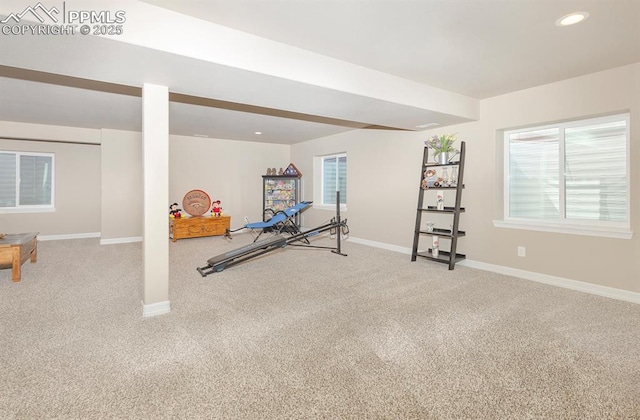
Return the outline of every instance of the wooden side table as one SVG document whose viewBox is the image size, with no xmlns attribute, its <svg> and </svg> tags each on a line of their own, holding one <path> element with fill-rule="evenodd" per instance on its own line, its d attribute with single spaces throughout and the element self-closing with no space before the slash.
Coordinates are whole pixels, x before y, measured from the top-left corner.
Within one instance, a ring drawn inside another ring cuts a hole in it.
<svg viewBox="0 0 640 420">
<path fill-rule="evenodd" d="M 21 266 L 29 257 L 32 264 L 37 261 L 37 238 L 38 232 L 33 233 L 7 234 L 4 238 L 0 239 L 0 268 L 12 268 L 12 280 L 18 283 L 21 279 Z"/>
<path fill-rule="evenodd" d="M 170 238 L 175 242 L 179 239 L 188 238 L 224 235 L 227 229 L 230 229 L 230 216 L 224 216 L 216 217 L 210 216 L 193 216 L 195 217 L 170 218 L 169 225 Z"/>
</svg>

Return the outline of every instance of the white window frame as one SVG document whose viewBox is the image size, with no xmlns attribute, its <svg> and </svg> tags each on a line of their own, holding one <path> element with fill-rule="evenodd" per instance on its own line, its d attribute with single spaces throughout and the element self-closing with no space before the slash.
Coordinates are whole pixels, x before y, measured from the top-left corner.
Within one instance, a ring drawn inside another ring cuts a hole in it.
<svg viewBox="0 0 640 420">
<path fill-rule="evenodd" d="M 324 174 L 324 165 L 325 159 L 329 159 L 334 158 L 338 159 L 342 157 L 347 158 L 347 152 L 342 152 L 340 153 L 328 154 L 314 157 L 314 175 L 317 182 L 314 182 L 314 208 L 318 209 L 335 210 L 335 204 L 325 204 L 324 189 L 325 185 Z M 347 204 L 341 195 L 341 199 L 340 210 L 347 210 Z M 347 183 L 348 181 L 348 168 L 347 170 Z M 338 178 L 336 175 L 336 182 L 338 182 Z M 347 168 L 348 166 L 348 158 L 347 160 Z"/>
<path fill-rule="evenodd" d="M 15 187 L 16 197 L 16 207 L 0 207 L 0 213 L 27 213 L 50 212 L 55 211 L 55 153 L 32 152 L 6 151 L 2 150 L 0 153 L 15 155 L 16 163 L 16 183 Z M 45 156 L 51 158 L 51 200 L 49 204 L 39 205 L 19 205 L 20 183 L 20 158 L 23 156 Z"/>
<path fill-rule="evenodd" d="M 494 220 L 494 226 L 498 227 L 571 234 L 629 239 L 633 236 L 630 226 L 630 207 L 631 203 L 630 186 L 630 117 L 629 113 L 584 119 L 548 125 L 509 130 L 504 132 L 503 141 L 504 164 L 503 171 L 503 220 Z M 564 137 L 565 129 L 599 124 L 622 120 L 626 121 L 626 193 L 627 197 L 626 208 L 626 222 L 609 221 L 565 219 L 565 174 Z M 560 185 L 559 192 L 560 214 L 558 220 L 548 220 L 517 218 L 510 217 L 509 198 L 510 185 L 509 174 L 509 141 L 511 134 L 526 131 L 541 130 L 559 127 L 559 163 Z"/>
</svg>

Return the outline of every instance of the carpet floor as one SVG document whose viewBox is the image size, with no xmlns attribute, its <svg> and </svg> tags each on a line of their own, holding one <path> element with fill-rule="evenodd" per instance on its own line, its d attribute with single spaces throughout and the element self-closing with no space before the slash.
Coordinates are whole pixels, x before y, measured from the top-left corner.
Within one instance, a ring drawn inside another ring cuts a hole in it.
<svg viewBox="0 0 640 420">
<path fill-rule="evenodd" d="M 0 270 L 0 419 L 640 419 L 640 305 L 600 297 L 461 266 L 450 272 L 445 265 L 420 260 L 412 263 L 407 255 L 347 242 L 342 245 L 347 258 L 324 251 L 288 247 L 204 278 L 195 270 L 210 257 L 251 242 L 251 236 L 239 234 L 232 242 L 219 237 L 182 240 L 170 244 L 170 314 L 142 319 L 142 244 L 99 245 L 98 239 L 39 242 L 38 263 L 24 263 L 21 283 L 12 283 L 10 270 Z M 318 238 L 316 244 L 331 245 L 327 238 Z"/>
</svg>

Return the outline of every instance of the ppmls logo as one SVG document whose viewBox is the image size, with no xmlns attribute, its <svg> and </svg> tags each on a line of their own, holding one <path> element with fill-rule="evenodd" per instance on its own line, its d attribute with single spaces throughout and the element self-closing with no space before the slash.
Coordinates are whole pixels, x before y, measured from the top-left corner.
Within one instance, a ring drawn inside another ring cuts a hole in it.
<svg viewBox="0 0 640 420">
<path fill-rule="evenodd" d="M 48 8 L 39 2 L 34 6 L 29 6 L 19 13 L 11 13 L 4 19 L 0 21 L 2 25 L 1 31 L 3 35 L 23 35 L 27 34 L 38 35 L 73 35 L 77 33 L 84 35 L 121 35 L 123 31 L 122 23 L 126 22 L 126 12 L 122 10 L 115 11 L 101 10 L 66 10 L 66 2 L 62 2 L 62 14 L 56 6 Z M 40 24 L 32 24 L 25 21 L 33 21 L 34 17 Z"/>
<path fill-rule="evenodd" d="M 4 20 L 0 21 L 0 23 L 4 24 L 8 24 L 12 20 L 16 23 L 20 23 L 21 19 L 28 14 L 35 16 L 41 23 L 45 23 L 45 19 L 41 16 L 43 15 L 47 16 L 53 23 L 58 23 L 58 19 L 53 15 L 61 13 L 55 6 L 48 10 L 42 3 L 38 2 L 35 7 L 28 6 L 25 10 L 20 13 L 11 13 Z"/>
</svg>

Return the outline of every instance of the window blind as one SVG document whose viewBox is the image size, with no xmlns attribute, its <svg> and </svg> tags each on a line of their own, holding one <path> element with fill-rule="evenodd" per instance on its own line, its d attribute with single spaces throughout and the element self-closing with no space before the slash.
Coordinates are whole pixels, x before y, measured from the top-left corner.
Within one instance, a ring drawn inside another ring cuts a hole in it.
<svg viewBox="0 0 640 420">
<path fill-rule="evenodd" d="M 52 158 L 48 156 L 28 155 L 20 155 L 20 186 L 19 201 L 21 206 L 30 205 L 46 205 L 51 204 L 51 174 Z"/>
<path fill-rule="evenodd" d="M 548 129 L 512 134 L 509 141 L 509 217 L 536 219 L 557 219 L 559 215 L 559 129 Z"/>
<path fill-rule="evenodd" d="M 505 183 L 507 195 L 508 214 L 510 218 L 530 219 L 555 222 L 562 221 L 575 221 L 579 223 L 616 223 L 628 221 L 628 169 L 627 165 L 628 135 L 628 116 L 622 115 L 560 124 L 554 127 L 544 127 L 506 133 L 507 148 L 508 178 Z"/>
<path fill-rule="evenodd" d="M 330 158 L 324 158 L 323 163 L 323 204 L 335 204 L 335 196 L 337 177 L 337 157 L 332 157 Z"/>
<path fill-rule="evenodd" d="M 341 204 L 347 204 L 347 156 L 342 156 L 338 157 L 337 168 L 338 179 L 337 186 L 337 190 L 340 191 L 340 200 Z"/>
<path fill-rule="evenodd" d="M 341 204 L 346 204 L 347 200 L 347 157 L 342 155 L 323 158 L 323 204 L 336 204 L 336 191 L 340 191 L 340 200 Z"/>
<path fill-rule="evenodd" d="M 0 153 L 0 207 L 16 207 L 16 155 L 12 153 Z"/>
<path fill-rule="evenodd" d="M 0 209 L 16 209 L 34 207 L 53 207 L 53 177 L 54 155 L 42 153 L 14 152 L 4 151 L 0 153 Z"/>
<path fill-rule="evenodd" d="M 574 128 L 566 128 L 565 135 L 566 211 L 566 219 L 580 219 L 610 221 L 623 221 L 627 219 L 626 168 L 626 120 L 611 123 Z"/>
</svg>

